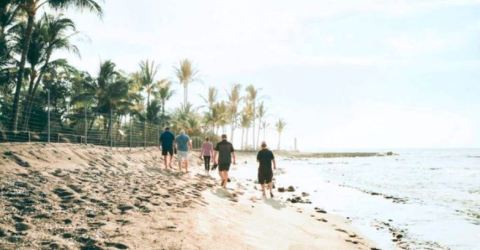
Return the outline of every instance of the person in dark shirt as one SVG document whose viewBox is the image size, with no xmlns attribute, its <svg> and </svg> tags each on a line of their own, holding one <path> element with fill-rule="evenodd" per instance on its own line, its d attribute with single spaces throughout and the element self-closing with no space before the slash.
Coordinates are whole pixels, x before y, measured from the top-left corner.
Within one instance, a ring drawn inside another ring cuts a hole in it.
<svg viewBox="0 0 480 250">
<path fill-rule="evenodd" d="M 227 141 L 227 137 L 224 133 L 222 136 L 222 141 L 216 144 L 213 158 L 214 160 L 214 164 L 216 165 L 218 164 L 220 179 L 221 177 L 221 184 L 225 189 L 229 178 L 228 173 L 233 158 L 233 164 L 236 165 L 236 158 L 233 146 L 230 142 Z"/>
<path fill-rule="evenodd" d="M 261 185 L 262 191 L 263 196 L 266 196 L 265 191 L 265 186 L 267 186 L 270 192 L 271 199 L 272 197 L 273 199 L 272 184 L 273 173 L 272 166 L 272 162 L 273 164 L 273 169 L 276 169 L 276 164 L 274 156 L 272 151 L 271 151 L 267 148 L 267 144 L 264 142 L 262 142 L 261 147 L 262 149 L 258 152 L 257 157 L 257 161 L 259 162 L 258 173 L 258 181 Z"/>
<path fill-rule="evenodd" d="M 161 144 L 162 154 L 164 158 L 164 163 L 165 169 L 170 168 L 172 168 L 171 161 L 172 163 L 172 159 L 174 152 L 173 145 L 175 138 L 174 134 L 170 131 L 169 127 L 166 127 L 164 131 L 160 136 L 160 140 Z"/>
</svg>

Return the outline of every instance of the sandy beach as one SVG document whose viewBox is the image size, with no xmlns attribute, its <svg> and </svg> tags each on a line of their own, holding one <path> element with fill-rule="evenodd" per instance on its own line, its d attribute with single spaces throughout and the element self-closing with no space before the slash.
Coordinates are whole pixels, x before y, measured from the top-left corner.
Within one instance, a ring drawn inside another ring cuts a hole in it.
<svg viewBox="0 0 480 250">
<path fill-rule="evenodd" d="M 111 148 L 86 145 L 60 144 L 0 144 L 0 249 L 7 249 L 375 249 L 373 243 L 366 239 L 350 225 L 347 219 L 329 213 L 319 208 L 312 209 L 301 203 L 286 202 L 286 196 L 301 195 L 301 190 L 288 193 L 281 193 L 274 199 L 263 199 L 253 182 L 238 181 L 234 175 L 228 189 L 220 188 L 215 172 L 211 177 L 204 176 L 200 160 L 195 152 L 191 157 L 191 172 L 187 174 L 164 170 L 159 150 L 155 148 L 139 149 Z M 238 162 L 246 162 L 251 156 L 240 154 Z M 254 170 L 253 161 L 235 166 L 239 168 L 249 165 Z"/>
</svg>

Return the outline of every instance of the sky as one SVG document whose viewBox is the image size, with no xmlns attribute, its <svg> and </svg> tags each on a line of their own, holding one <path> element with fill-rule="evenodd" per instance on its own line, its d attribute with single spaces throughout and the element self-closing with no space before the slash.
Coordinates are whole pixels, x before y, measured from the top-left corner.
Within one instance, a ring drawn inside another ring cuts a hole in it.
<svg viewBox="0 0 480 250">
<path fill-rule="evenodd" d="M 57 55 L 68 58 L 73 65 L 96 75 L 101 60 L 112 60 L 127 73 L 137 71 L 140 60 L 151 59 L 160 64 L 159 78 L 170 78 L 174 83 L 176 94 L 170 105 L 171 109 L 179 106 L 183 95 L 181 87 L 174 77 L 173 67 L 183 58 L 190 58 L 200 73 L 199 81 L 192 83 L 189 92 L 191 101 L 197 105 L 203 104 L 201 95 L 205 96 L 209 86 L 216 86 L 222 95 L 236 82 L 244 85 L 253 84 L 260 89 L 260 96 L 267 106 L 269 122 L 273 127 L 268 131 L 267 142 L 275 149 L 278 139 L 272 124 L 281 117 L 287 122 L 282 141 L 282 148 L 291 149 L 296 137 L 299 149 L 310 151 L 334 149 L 413 148 L 463 148 L 480 147 L 480 97 L 480 0 L 296 0 L 244 0 L 240 1 L 220 0 L 136 0 L 107 0 L 103 3 L 104 15 L 100 20 L 95 14 L 70 11 L 66 14 L 74 19 L 81 33 L 74 38 L 74 43 L 80 48 L 81 58 L 63 53 Z"/>
</svg>

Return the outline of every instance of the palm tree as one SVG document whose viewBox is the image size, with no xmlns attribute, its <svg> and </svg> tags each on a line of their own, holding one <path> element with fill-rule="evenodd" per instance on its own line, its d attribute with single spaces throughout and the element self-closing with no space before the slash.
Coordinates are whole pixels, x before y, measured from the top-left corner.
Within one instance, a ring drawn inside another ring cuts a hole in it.
<svg viewBox="0 0 480 250">
<path fill-rule="evenodd" d="M 258 89 L 256 89 L 254 85 L 250 85 L 246 87 L 247 95 L 247 99 L 250 103 L 252 106 L 252 113 L 253 111 L 252 117 L 253 120 L 252 135 L 253 142 L 252 140 L 253 149 L 255 149 L 257 148 L 255 140 L 255 129 L 256 125 L 255 123 L 257 115 L 256 112 L 257 112 L 256 108 L 256 104 L 258 93 Z"/>
<path fill-rule="evenodd" d="M 71 44 L 69 40 L 73 35 L 77 34 L 75 24 L 71 19 L 65 18 L 61 15 L 59 17 L 55 17 L 47 15 L 44 15 L 40 21 L 37 27 L 32 34 L 32 38 L 28 58 L 31 68 L 30 84 L 28 89 L 26 111 L 27 116 L 25 124 L 27 127 L 28 123 L 28 118 L 32 108 L 32 100 L 45 73 L 51 65 L 51 57 L 54 51 L 63 50 L 70 51 L 79 56 L 79 50 L 75 45 Z M 43 65 L 38 73 L 36 70 L 35 66 L 42 61 Z M 40 33 L 38 39 L 36 33 Z M 72 33 L 65 33 L 69 31 Z"/>
<path fill-rule="evenodd" d="M 172 89 L 170 80 L 166 79 L 163 79 L 158 82 L 159 87 L 159 91 L 157 92 L 157 96 L 161 101 L 161 112 L 162 126 L 165 125 L 166 115 L 165 116 L 166 103 L 174 94 L 175 93 Z"/>
<path fill-rule="evenodd" d="M 281 136 L 284 129 L 286 125 L 285 121 L 283 119 L 279 119 L 275 125 L 275 127 L 278 133 L 278 145 L 277 149 L 280 150 L 281 148 Z"/>
<path fill-rule="evenodd" d="M 96 0 L 16 0 L 11 2 L 17 3 L 19 7 L 27 16 L 27 23 L 24 38 L 21 47 L 20 60 L 18 68 L 15 91 L 12 109 L 13 110 L 13 114 L 11 126 L 13 130 L 17 130 L 18 118 L 18 109 L 20 96 L 20 92 L 22 87 L 26 62 L 31 40 L 37 12 L 42 6 L 47 6 L 53 9 L 62 10 L 72 7 L 83 9 L 87 9 L 101 15 L 103 10 Z"/>
<path fill-rule="evenodd" d="M 177 79 L 178 77 L 179 82 L 184 88 L 184 104 L 182 105 L 186 106 L 188 102 L 188 87 L 191 82 L 195 81 L 198 73 L 198 71 L 193 67 L 192 62 L 187 59 L 185 59 L 180 61 L 179 66 L 178 68 L 175 68 L 175 72 Z"/>
<path fill-rule="evenodd" d="M 231 129 L 230 139 L 233 144 L 234 138 L 234 132 L 237 125 L 238 115 L 238 109 L 241 99 L 240 93 L 241 89 L 241 85 L 239 84 L 234 84 L 231 89 L 230 93 L 228 93 L 228 110 Z"/>
<path fill-rule="evenodd" d="M 260 135 L 263 123 L 263 120 L 266 115 L 266 109 L 263 102 L 261 102 L 257 110 L 258 124 L 259 124 L 258 128 L 257 139 L 257 144 L 260 140 Z M 262 139 L 265 140 L 265 139 L 266 138 Z"/>
<path fill-rule="evenodd" d="M 150 104 L 150 98 L 151 94 L 158 86 L 158 82 L 155 83 L 155 77 L 158 72 L 159 66 L 160 65 L 156 65 L 154 61 L 145 60 L 140 62 L 139 67 L 140 65 L 140 70 L 137 75 L 138 79 L 143 87 L 144 87 L 147 95 L 147 100 L 146 106 L 147 108 Z"/>
<path fill-rule="evenodd" d="M 204 117 L 204 121 L 207 125 L 211 125 L 211 129 L 212 133 L 215 133 L 216 118 L 216 113 L 215 106 L 217 102 L 218 90 L 214 87 L 209 87 L 207 97 L 202 97 L 202 98 L 205 102 L 207 104 L 208 110 L 205 114 Z"/>
<path fill-rule="evenodd" d="M 249 114 L 245 112 L 242 112 L 240 120 L 240 125 L 242 129 L 241 147 L 243 149 L 245 149 L 245 140 L 244 142 L 245 135 L 245 131 L 246 129 L 247 131 L 251 124 L 251 120 Z"/>
</svg>

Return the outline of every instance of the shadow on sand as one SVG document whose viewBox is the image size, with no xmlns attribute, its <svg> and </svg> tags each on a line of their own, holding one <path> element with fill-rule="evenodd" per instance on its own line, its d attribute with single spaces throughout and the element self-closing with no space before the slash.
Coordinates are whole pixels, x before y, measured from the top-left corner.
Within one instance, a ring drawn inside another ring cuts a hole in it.
<svg viewBox="0 0 480 250">
<path fill-rule="evenodd" d="M 271 199 L 265 199 L 265 204 L 269 205 L 274 208 L 278 210 L 285 208 L 286 208 L 286 205 L 282 202 L 278 200 L 273 199 L 269 198 Z"/>
</svg>

